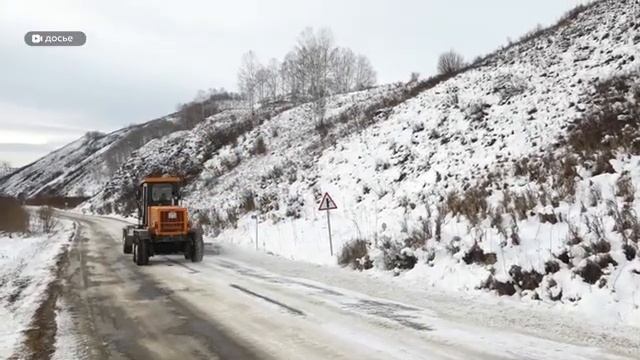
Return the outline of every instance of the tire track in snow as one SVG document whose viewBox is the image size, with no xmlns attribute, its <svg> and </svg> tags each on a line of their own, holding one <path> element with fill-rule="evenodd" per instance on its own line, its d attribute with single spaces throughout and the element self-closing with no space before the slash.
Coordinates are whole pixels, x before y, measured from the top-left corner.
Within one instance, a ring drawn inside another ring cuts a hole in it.
<svg viewBox="0 0 640 360">
<path fill-rule="evenodd" d="M 305 313 L 299 310 L 289 306 L 283 303 L 245 288 L 236 284 L 230 284 L 231 287 L 253 296 L 259 298 L 268 302 L 274 304 L 283 308 L 294 315 L 305 316 Z"/>
</svg>

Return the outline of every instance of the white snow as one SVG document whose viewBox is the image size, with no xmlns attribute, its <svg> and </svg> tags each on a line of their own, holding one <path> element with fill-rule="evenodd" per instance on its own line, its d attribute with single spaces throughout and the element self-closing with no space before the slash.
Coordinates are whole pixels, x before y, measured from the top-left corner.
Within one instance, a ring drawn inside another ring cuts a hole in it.
<svg viewBox="0 0 640 360">
<path fill-rule="evenodd" d="M 67 221 L 61 221 L 56 231 L 50 235 L 36 233 L 27 235 L 11 234 L 0 234 L 0 358 L 9 358 L 19 347 L 23 338 L 23 332 L 28 329 L 33 316 L 49 283 L 54 279 L 56 258 L 69 245 L 74 229 L 74 223 Z"/>
</svg>

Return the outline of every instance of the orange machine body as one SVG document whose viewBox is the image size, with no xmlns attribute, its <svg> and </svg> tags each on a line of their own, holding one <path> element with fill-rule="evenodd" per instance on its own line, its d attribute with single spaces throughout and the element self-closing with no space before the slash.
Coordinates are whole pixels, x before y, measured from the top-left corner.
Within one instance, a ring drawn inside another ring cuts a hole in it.
<svg viewBox="0 0 640 360">
<path fill-rule="evenodd" d="M 186 235 L 189 231 L 189 221 L 188 212 L 186 208 L 175 206 L 153 206 L 148 208 L 148 216 L 149 232 L 155 236 L 173 236 Z"/>
</svg>

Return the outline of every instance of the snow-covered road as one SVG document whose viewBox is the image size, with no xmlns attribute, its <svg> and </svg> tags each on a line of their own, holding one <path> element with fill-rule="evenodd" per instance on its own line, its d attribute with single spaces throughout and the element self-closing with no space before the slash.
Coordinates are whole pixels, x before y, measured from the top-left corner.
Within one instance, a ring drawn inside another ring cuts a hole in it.
<svg viewBox="0 0 640 360">
<path fill-rule="evenodd" d="M 600 330 L 577 329 L 568 324 L 566 329 L 525 329 L 537 312 L 503 311 L 504 307 L 467 302 L 463 299 L 423 299 L 416 293 L 394 288 L 392 284 L 341 269 L 294 262 L 265 254 L 251 253 L 231 247 L 210 247 L 202 263 L 192 264 L 177 256 L 160 256 L 152 258 L 150 267 L 136 267 L 129 256 L 121 254 L 121 221 L 66 213 L 80 225 L 80 236 L 70 253 L 66 287 L 63 298 L 69 309 L 70 329 L 65 329 L 65 341 L 58 342 L 59 351 L 74 349 L 77 358 L 191 359 L 195 358 L 252 359 L 605 359 L 633 358 L 640 343 L 636 334 L 608 334 L 609 340 L 600 342 L 595 340 Z M 450 312 L 453 306 L 460 306 L 459 317 Z"/>
</svg>

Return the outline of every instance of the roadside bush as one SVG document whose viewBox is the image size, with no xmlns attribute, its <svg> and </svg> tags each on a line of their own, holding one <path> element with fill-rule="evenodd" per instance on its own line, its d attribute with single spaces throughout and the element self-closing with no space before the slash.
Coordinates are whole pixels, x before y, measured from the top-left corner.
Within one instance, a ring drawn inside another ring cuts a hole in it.
<svg viewBox="0 0 640 360">
<path fill-rule="evenodd" d="M 632 261 L 636 256 L 637 255 L 637 251 L 634 245 L 629 244 L 625 244 L 624 246 L 623 244 L 623 251 L 625 255 L 625 257 L 628 261 Z"/>
<path fill-rule="evenodd" d="M 463 257 L 463 261 L 467 264 L 471 264 L 476 263 L 474 264 L 492 265 L 497 262 L 497 255 L 494 253 L 485 253 L 480 247 L 476 242 Z"/>
<path fill-rule="evenodd" d="M 521 267 L 517 265 L 513 265 L 509 271 L 509 274 L 521 290 L 534 290 L 538 288 L 543 279 L 543 275 L 534 270 L 524 271 Z"/>
<path fill-rule="evenodd" d="M 228 208 L 226 212 L 227 217 L 227 221 L 233 228 L 237 228 L 239 217 L 238 210 L 234 208 Z"/>
<path fill-rule="evenodd" d="M 405 270 L 412 269 L 417 262 L 417 259 L 411 250 L 403 247 L 402 243 L 395 242 L 387 239 L 382 242 L 382 250 L 383 254 L 382 259 L 384 268 L 387 270 L 392 270 L 396 269 Z"/>
<path fill-rule="evenodd" d="M 240 202 L 241 204 L 241 208 L 247 213 L 255 210 L 256 209 L 255 198 L 255 193 L 251 190 L 246 190 L 242 193 Z"/>
<path fill-rule="evenodd" d="M 511 281 L 501 281 L 497 280 L 494 276 L 489 276 L 489 278 L 481 285 L 481 289 L 482 288 L 494 291 L 500 296 L 513 296 L 516 292 L 515 284 Z"/>
<path fill-rule="evenodd" d="M 545 263 L 545 274 L 554 274 L 560 271 L 560 263 L 554 260 L 550 260 Z"/>
<path fill-rule="evenodd" d="M 413 249 L 416 249 L 424 247 L 429 239 L 433 238 L 433 234 L 430 220 L 427 218 L 419 217 L 419 226 L 411 231 L 405 241 L 405 245 Z"/>
<path fill-rule="evenodd" d="M 584 281 L 590 284 L 594 284 L 602 277 L 603 273 L 599 265 L 593 261 L 587 259 L 582 265 L 576 268 L 575 272 L 582 277 Z"/>
<path fill-rule="evenodd" d="M 368 241 L 361 239 L 355 239 L 344 244 L 338 256 L 338 264 L 342 266 L 350 266 L 355 269 L 360 270 L 366 270 L 372 268 L 373 264 L 368 254 Z"/>
<path fill-rule="evenodd" d="M 57 225 L 57 221 L 54 217 L 54 211 L 52 207 L 48 206 L 44 206 L 39 209 L 37 213 L 38 218 L 40 223 L 41 231 L 46 234 L 51 233 L 55 229 Z"/>
<path fill-rule="evenodd" d="M 6 198 L 0 197 L 0 231 L 12 233 L 15 232 L 23 233 L 29 231 L 30 218 L 29 214 L 21 205 L 19 201 L 11 198 Z"/>
</svg>

